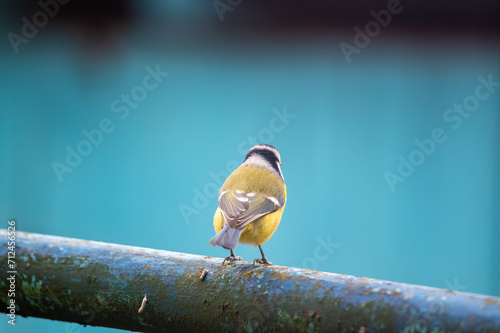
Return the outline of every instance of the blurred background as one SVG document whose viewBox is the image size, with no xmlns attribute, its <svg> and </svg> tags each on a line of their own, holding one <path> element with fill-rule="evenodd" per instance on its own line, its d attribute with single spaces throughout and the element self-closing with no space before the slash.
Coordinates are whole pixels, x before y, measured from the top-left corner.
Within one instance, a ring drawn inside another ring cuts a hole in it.
<svg viewBox="0 0 500 333">
<path fill-rule="evenodd" d="M 227 251 L 207 244 L 214 234 L 212 220 L 217 204 L 217 189 L 254 143 L 270 143 L 280 150 L 289 197 L 280 228 L 262 248 L 274 264 L 500 296 L 500 52 L 500 3 L 496 1 L 370 1 L 352 2 L 244 1 L 82 1 L 76 0 L 2 1 L 0 57 L 0 200 L 1 228 L 7 228 L 7 220 L 16 219 L 18 230 L 220 257 L 227 256 Z M 114 330 L 18 316 L 15 332 L 109 332 Z M 241 245 L 234 251 L 249 262 L 259 255 L 258 249 Z M 0 322 L 2 331 L 15 329 L 4 320 Z"/>
</svg>

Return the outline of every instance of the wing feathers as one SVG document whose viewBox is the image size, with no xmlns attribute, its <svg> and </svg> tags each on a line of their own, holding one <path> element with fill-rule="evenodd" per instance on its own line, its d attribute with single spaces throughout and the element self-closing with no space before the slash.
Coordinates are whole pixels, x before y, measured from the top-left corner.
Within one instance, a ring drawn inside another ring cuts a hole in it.
<svg viewBox="0 0 500 333">
<path fill-rule="evenodd" d="M 284 203 L 284 199 L 279 201 L 274 197 L 264 197 L 252 192 L 246 193 L 243 191 L 237 190 L 239 191 L 230 192 L 224 191 L 219 197 L 219 206 L 224 217 L 228 225 L 232 228 L 239 229 L 243 229 L 245 226 L 259 218 L 275 211 L 282 207 Z"/>
</svg>

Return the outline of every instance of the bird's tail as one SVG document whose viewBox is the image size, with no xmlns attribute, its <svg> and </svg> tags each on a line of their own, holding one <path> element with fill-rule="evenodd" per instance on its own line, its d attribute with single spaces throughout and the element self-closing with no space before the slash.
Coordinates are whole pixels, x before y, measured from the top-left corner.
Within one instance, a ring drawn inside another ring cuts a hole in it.
<svg viewBox="0 0 500 333">
<path fill-rule="evenodd" d="M 221 246 L 228 249 L 233 249 L 237 246 L 241 233 L 244 229 L 238 229 L 232 228 L 227 225 L 225 225 L 223 229 L 209 241 L 209 244 L 216 246 Z"/>
</svg>

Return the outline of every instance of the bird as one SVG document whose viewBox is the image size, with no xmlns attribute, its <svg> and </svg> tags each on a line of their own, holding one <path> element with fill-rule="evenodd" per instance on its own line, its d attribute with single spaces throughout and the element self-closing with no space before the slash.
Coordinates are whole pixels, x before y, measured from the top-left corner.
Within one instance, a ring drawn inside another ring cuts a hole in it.
<svg viewBox="0 0 500 333">
<path fill-rule="evenodd" d="M 233 250 L 239 243 L 252 245 L 259 248 L 262 257 L 254 260 L 253 265 L 257 264 L 272 265 L 263 252 L 262 245 L 271 238 L 280 223 L 286 202 L 287 196 L 285 181 L 281 169 L 281 157 L 279 151 L 273 146 L 266 144 L 257 144 L 249 149 L 241 165 L 233 171 L 225 181 L 219 191 L 218 204 L 214 217 L 213 223 L 216 235 L 210 239 L 209 244 L 222 247 L 230 250 L 230 255 L 225 258 L 222 265 L 227 261 L 243 260 L 234 254 Z"/>
</svg>

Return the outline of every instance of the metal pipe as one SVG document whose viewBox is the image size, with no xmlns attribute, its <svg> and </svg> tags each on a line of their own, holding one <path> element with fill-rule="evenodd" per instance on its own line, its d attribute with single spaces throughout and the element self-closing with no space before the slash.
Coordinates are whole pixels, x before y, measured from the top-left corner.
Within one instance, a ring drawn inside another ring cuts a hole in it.
<svg viewBox="0 0 500 333">
<path fill-rule="evenodd" d="M 203 331 L 208 332 L 234 331 L 249 332 L 268 331 L 317 332 L 500 332 L 500 298 L 379 280 L 279 266 L 254 266 L 246 261 L 222 266 L 222 259 L 210 257 L 30 233 L 17 232 L 15 243 L 15 268 L 8 267 L 8 239 L 6 230 L 0 230 L 0 265 L 4 277 L 0 282 L 1 312 L 11 313 L 8 307 L 13 298 L 15 302 L 15 315 L 40 317 L 55 320 L 145 332 Z M 15 297 L 7 296 L 12 287 L 10 276 L 14 276 Z"/>
</svg>

